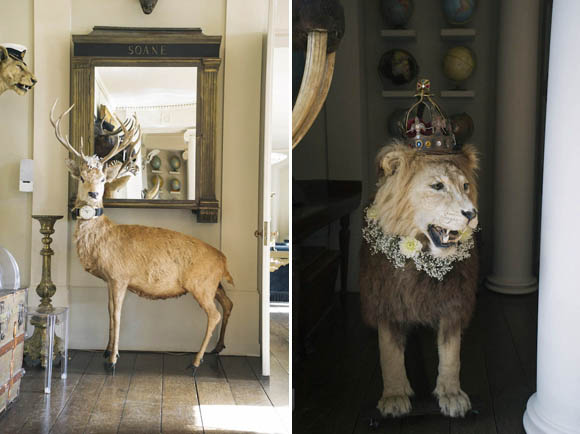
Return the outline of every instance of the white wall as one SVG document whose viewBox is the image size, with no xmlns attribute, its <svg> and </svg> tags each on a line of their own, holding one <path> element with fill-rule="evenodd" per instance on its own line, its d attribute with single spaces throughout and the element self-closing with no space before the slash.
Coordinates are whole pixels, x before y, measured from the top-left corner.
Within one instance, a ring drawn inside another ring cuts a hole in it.
<svg viewBox="0 0 580 434">
<path fill-rule="evenodd" d="M 0 146 L 1 150 L 0 167 L 0 246 L 7 248 L 15 257 L 20 268 L 22 285 L 28 285 L 30 280 L 30 250 L 32 199 L 32 194 L 19 192 L 19 160 L 32 158 L 32 113 L 33 91 L 24 96 L 19 96 L 10 90 L 0 96 Z M 2 24 L 0 28 L 0 43 L 12 42 L 24 45 L 29 48 L 24 60 L 34 72 L 33 29 L 32 21 L 33 7 L 33 0 L 23 0 L 18 2 L 8 2 L 2 5 Z"/>
<path fill-rule="evenodd" d="M 222 35 L 222 62 L 218 82 L 217 143 L 217 195 L 222 207 L 219 224 L 198 224 L 192 212 L 181 210 L 146 210 L 112 209 L 105 211 L 117 223 L 135 223 L 169 228 L 194 236 L 221 249 L 226 255 L 237 287 L 228 293 L 235 303 L 226 340 L 226 354 L 259 355 L 257 271 L 257 242 L 253 235 L 257 220 L 257 171 L 259 132 L 262 36 L 266 29 L 267 2 L 263 0 L 239 3 L 226 1 L 178 0 L 160 2 L 151 15 L 144 15 L 137 1 L 35 0 L 33 13 L 32 1 L 3 9 L 3 21 L 18 23 L 9 35 L 2 26 L 2 39 L 25 43 L 38 57 L 36 72 L 40 82 L 34 90 L 34 122 L 31 116 L 31 95 L 17 100 L 15 95 L 7 97 L 21 106 L 4 108 L 5 95 L 0 97 L 3 123 L 17 128 L 15 154 L 7 162 L 10 171 L 14 172 L 17 160 L 30 155 L 30 137 L 34 128 L 33 154 L 38 172 L 32 208 L 34 212 L 66 215 L 68 197 L 64 164 L 65 152 L 55 139 L 48 118 L 49 107 L 57 96 L 61 99 L 60 108 L 64 108 L 69 98 L 70 34 L 88 34 L 94 25 L 157 27 L 201 27 L 207 35 Z M 53 264 L 53 279 L 58 288 L 53 304 L 71 305 L 71 348 L 103 348 L 106 344 L 108 321 L 106 302 L 107 292 L 103 282 L 86 273 L 79 264 L 74 246 L 70 241 L 75 223 L 66 219 L 56 225 Z M 122 322 L 121 349 L 131 349 L 193 351 L 199 348 L 207 319 L 191 297 L 162 301 L 142 300 L 130 293 L 126 299 Z M 1 244 L 9 248 L 23 265 L 25 276 L 30 272 L 34 287 L 40 279 L 40 237 L 37 222 L 30 223 L 31 199 L 16 191 L 16 176 L 7 192 L 1 187 Z M 14 203 L 17 209 L 7 215 L 3 209 Z M 36 296 L 32 294 L 30 303 L 37 303 Z"/>
</svg>

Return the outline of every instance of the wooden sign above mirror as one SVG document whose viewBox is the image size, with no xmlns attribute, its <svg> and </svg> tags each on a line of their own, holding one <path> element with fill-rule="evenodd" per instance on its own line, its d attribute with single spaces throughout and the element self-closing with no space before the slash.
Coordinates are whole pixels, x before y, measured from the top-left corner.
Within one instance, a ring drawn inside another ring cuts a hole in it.
<svg viewBox="0 0 580 434">
<path fill-rule="evenodd" d="M 123 163 L 132 158 L 131 170 L 125 176 L 106 187 L 104 207 L 157 208 L 186 208 L 197 213 L 199 222 L 217 222 L 219 204 L 215 194 L 217 74 L 221 62 L 219 57 L 221 37 L 204 35 L 200 29 L 94 27 L 89 35 L 73 35 L 71 66 L 71 101 L 76 107 L 71 113 L 70 135 L 72 143 L 79 146 L 83 137 L 87 154 L 106 155 L 118 138 L 118 123 L 132 114 L 136 115 L 142 130 L 142 139 L 132 152 L 122 151 L 114 158 Z M 69 182 L 72 204 L 76 194 L 76 182 Z"/>
</svg>

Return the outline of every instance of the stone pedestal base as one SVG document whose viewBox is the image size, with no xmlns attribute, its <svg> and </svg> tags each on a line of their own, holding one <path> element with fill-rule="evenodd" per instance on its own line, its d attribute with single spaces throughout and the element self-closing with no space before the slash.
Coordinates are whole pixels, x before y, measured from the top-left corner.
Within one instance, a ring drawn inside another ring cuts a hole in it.
<svg viewBox="0 0 580 434">
<path fill-rule="evenodd" d="M 530 277 L 519 282 L 511 282 L 492 276 L 486 277 L 485 286 L 492 291 L 503 294 L 518 295 L 532 293 L 538 289 L 538 280 L 534 277 Z"/>
</svg>

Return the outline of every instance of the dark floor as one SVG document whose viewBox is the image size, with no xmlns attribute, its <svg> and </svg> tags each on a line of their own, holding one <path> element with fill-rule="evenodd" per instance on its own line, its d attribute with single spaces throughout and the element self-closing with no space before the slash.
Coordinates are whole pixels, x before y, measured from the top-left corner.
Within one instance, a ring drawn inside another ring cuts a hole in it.
<svg viewBox="0 0 580 434">
<path fill-rule="evenodd" d="M 0 420 L 0 433 L 161 433 L 185 433 L 194 432 L 217 433 L 286 433 L 290 431 L 288 392 L 288 313 L 272 314 L 272 332 L 271 375 L 269 379 L 261 376 L 260 358 L 206 355 L 195 379 L 184 369 L 192 361 L 192 355 L 178 355 L 138 352 L 122 352 L 114 376 L 104 370 L 102 352 L 71 351 L 68 380 L 53 379 L 51 395 L 42 394 L 44 373 L 41 369 L 29 370 L 23 379 L 20 398 Z"/>
<path fill-rule="evenodd" d="M 382 392 L 382 382 L 379 361 L 377 334 L 361 325 L 357 293 L 346 296 L 343 309 L 336 308 L 328 326 L 319 332 L 310 346 L 311 352 L 298 364 L 294 364 L 295 410 L 293 416 L 293 433 L 354 433 L 477 434 L 524 434 L 522 419 L 527 400 L 535 390 L 537 307 L 537 294 L 521 296 L 505 296 L 481 290 L 478 298 L 475 316 L 463 337 L 461 380 L 463 390 L 470 395 L 473 407 L 478 413 L 461 420 L 447 418 L 437 414 L 437 403 L 429 394 L 434 388 L 437 370 L 437 352 L 434 332 L 424 329 L 415 330 L 409 338 L 406 354 L 407 370 L 410 381 L 418 397 L 413 404 L 420 414 L 400 419 L 383 419 L 379 426 L 371 427 L 370 423 L 376 415 L 375 406 Z"/>
</svg>

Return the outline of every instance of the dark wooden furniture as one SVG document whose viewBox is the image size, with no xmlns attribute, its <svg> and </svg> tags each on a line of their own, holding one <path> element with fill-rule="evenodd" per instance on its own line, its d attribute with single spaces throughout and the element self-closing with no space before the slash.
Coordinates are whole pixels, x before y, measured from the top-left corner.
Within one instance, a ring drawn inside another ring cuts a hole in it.
<svg viewBox="0 0 580 434">
<path fill-rule="evenodd" d="M 303 352 L 306 338 L 317 326 L 330 310 L 332 306 L 337 271 L 340 266 L 341 292 L 346 292 L 348 272 L 348 260 L 350 229 L 350 214 L 360 206 L 362 183 L 358 181 L 305 180 L 293 182 L 293 298 L 293 333 L 295 356 Z M 334 251 L 325 246 L 308 247 L 305 243 L 312 235 L 336 221 L 340 221 L 339 242 L 340 251 Z"/>
</svg>

